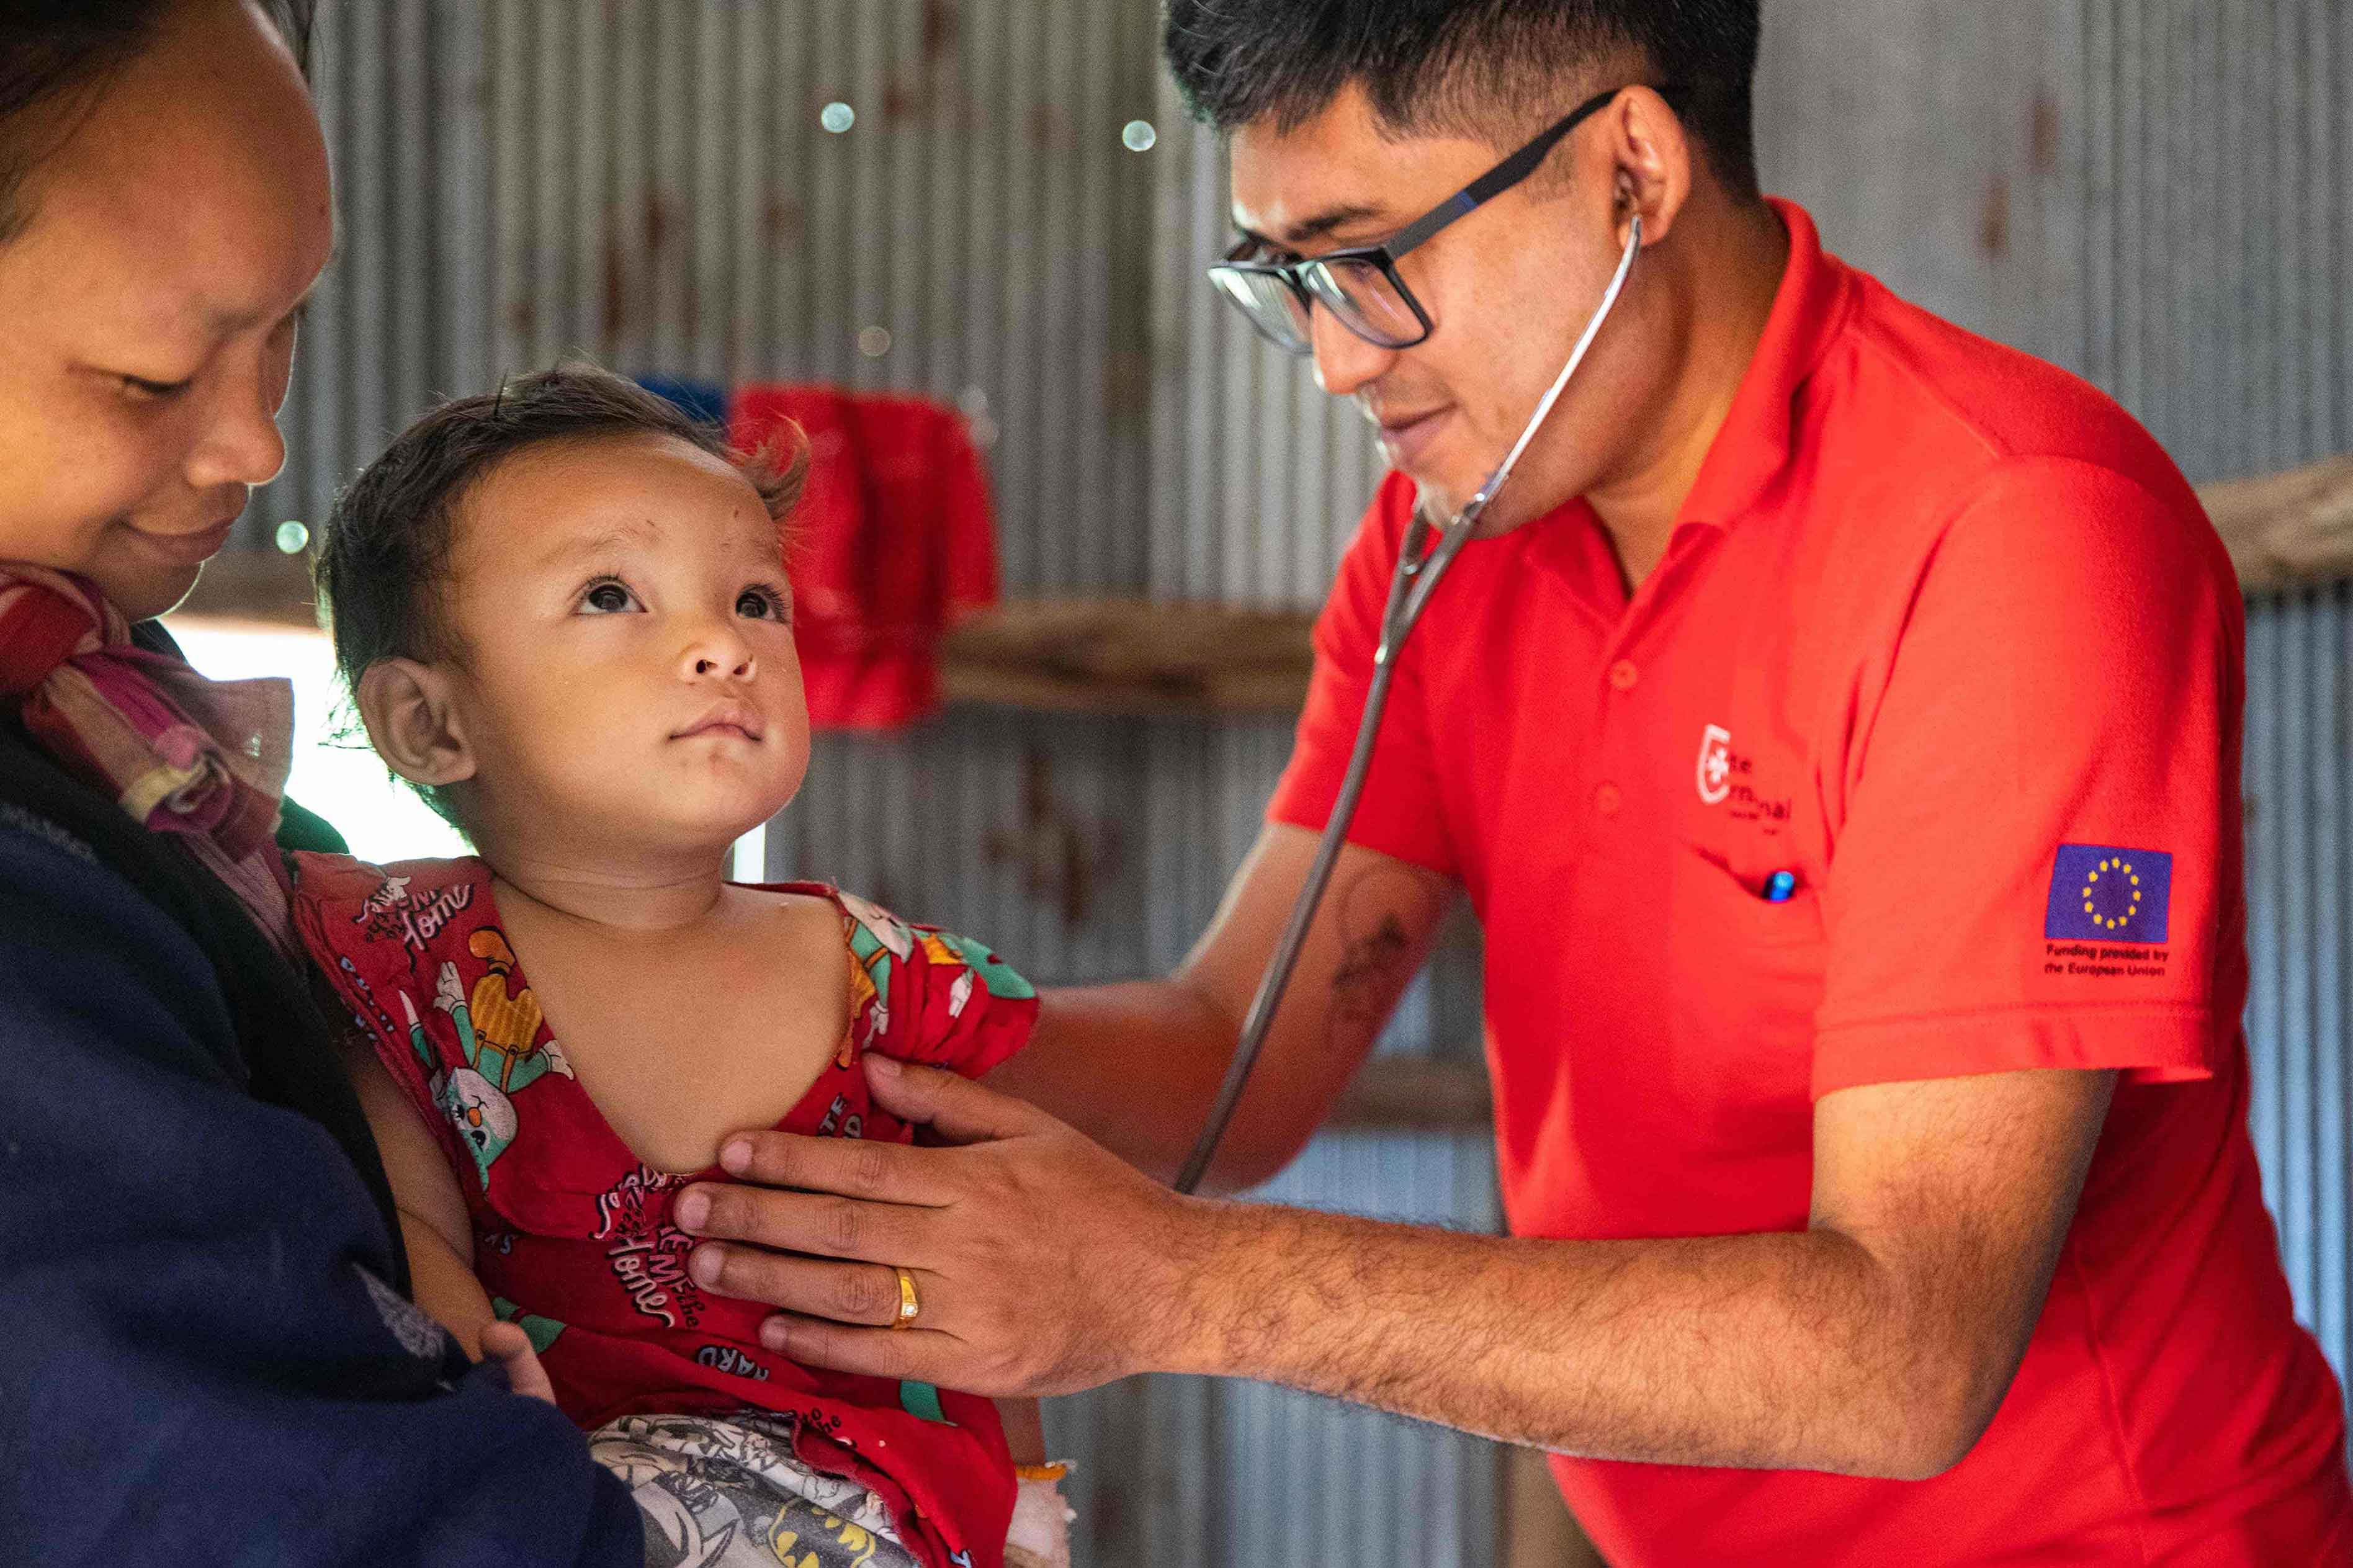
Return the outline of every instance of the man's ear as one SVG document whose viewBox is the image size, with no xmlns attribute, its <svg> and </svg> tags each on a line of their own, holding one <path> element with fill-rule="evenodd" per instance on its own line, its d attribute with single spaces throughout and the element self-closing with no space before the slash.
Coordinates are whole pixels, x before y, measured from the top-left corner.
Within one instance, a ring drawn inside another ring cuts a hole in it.
<svg viewBox="0 0 2353 1568">
<path fill-rule="evenodd" d="M 1691 195 L 1700 151 L 1664 99 L 1650 88 L 1637 88 L 1623 93 L 1609 113 L 1618 226 L 1622 245 L 1627 220 L 1640 213 L 1646 248 L 1666 237 Z"/>
<path fill-rule="evenodd" d="M 357 704 L 372 745 L 396 774 L 414 784 L 442 786 L 472 777 L 477 767 L 454 701 L 449 675 L 444 668 L 403 658 L 390 658 L 374 663 L 363 673 L 356 690 Z"/>
</svg>

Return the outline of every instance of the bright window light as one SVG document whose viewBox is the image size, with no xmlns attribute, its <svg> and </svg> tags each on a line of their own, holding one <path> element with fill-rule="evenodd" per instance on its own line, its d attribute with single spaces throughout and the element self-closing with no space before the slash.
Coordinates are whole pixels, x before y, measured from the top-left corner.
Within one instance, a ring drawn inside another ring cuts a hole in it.
<svg viewBox="0 0 2353 1568">
<path fill-rule="evenodd" d="M 176 617 L 166 624 L 196 669 L 218 680 L 283 675 L 294 682 L 295 731 L 289 795 L 332 823 L 348 839 L 354 856 L 377 863 L 470 853 L 460 836 L 389 772 L 359 733 L 342 740 L 337 733 L 343 712 L 330 643 L 323 633 L 252 623 Z"/>
</svg>

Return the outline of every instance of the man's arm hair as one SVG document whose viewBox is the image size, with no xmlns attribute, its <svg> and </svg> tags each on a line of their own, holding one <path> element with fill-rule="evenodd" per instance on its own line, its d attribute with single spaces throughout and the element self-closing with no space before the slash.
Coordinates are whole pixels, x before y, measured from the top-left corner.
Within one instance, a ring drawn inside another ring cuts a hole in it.
<svg viewBox="0 0 2353 1568">
<path fill-rule="evenodd" d="M 2023 1357 L 2060 1257 L 2113 1089 L 2113 1072 L 2045 1069 L 1839 1090 L 1817 1105 L 1814 1213 L 1805 1231 L 1686 1238 L 1560 1241 L 1463 1235 L 1272 1206 L 1201 1204 L 1188 1232 L 1172 1320 L 1192 1326 L 1159 1370 L 1251 1377 L 1366 1404 L 1508 1441 L 1597 1458 L 1927 1479 L 1960 1461 L 1991 1421 Z"/>
<path fill-rule="evenodd" d="M 379 1211 L 335 1140 L 304 1116 L 253 1100 L 237 1082 L 237 1054 L 219 984 L 186 933 L 119 877 L 53 839 L 0 823 L 0 1386 L 9 1393 L 0 1422 L 0 1559 L 62 1563 L 142 1562 L 176 1541 L 258 1560 L 631 1566 L 643 1561 L 642 1524 L 623 1487 L 592 1462 L 581 1436 L 554 1407 L 507 1393 L 488 1370 L 468 1370 L 436 1327 L 382 1280 L 390 1253 Z"/>
<path fill-rule="evenodd" d="M 1211 1107 L 1255 993 L 1316 851 L 1316 835 L 1276 824 L 1266 829 L 1230 886 L 1210 926 L 1178 971 L 1163 980 L 1047 992 L 1033 1043 L 987 1079 L 991 1086 L 1029 1099 L 1146 1171 L 1167 1180 L 1181 1164 Z M 1266 1181 L 1296 1156 L 1374 1045 L 1403 992 L 1425 961 L 1455 889 L 1446 878 L 1353 844 L 1344 849 L 1258 1067 L 1208 1179 L 1213 1189 L 1233 1190 Z"/>
</svg>

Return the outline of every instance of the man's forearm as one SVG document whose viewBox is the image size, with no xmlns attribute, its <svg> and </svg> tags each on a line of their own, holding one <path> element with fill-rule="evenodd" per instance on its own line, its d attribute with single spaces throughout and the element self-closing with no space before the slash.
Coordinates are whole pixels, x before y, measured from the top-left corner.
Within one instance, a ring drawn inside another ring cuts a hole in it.
<svg viewBox="0 0 2353 1568">
<path fill-rule="evenodd" d="M 988 1077 L 989 1087 L 1027 1099 L 1162 1182 L 1173 1180 L 1199 1134 L 1236 1048 L 1241 1022 L 1180 975 L 1164 980 L 1048 991 L 1032 1044 Z M 1305 1049 L 1279 1032 L 1261 1057 L 1208 1178 L 1206 1190 L 1230 1193 L 1271 1178 L 1304 1147 L 1346 1080 L 1362 1048 L 1347 1037 L 1331 1049 Z"/>
<path fill-rule="evenodd" d="M 988 1075 L 988 1086 L 1029 1100 L 1161 1181 L 1173 1179 L 1213 1100 L 1233 1044 L 1234 1026 L 1206 999 L 1176 981 L 1144 981 L 1118 984 L 1049 990 L 1043 996 L 1037 1031 L 1026 1049 Z"/>
<path fill-rule="evenodd" d="M 1245 1016 L 1318 850 L 1316 836 L 1294 827 L 1271 826 L 1253 850 L 1207 934 L 1177 971 L 1166 979 L 1046 992 L 1033 1044 L 990 1076 L 989 1086 L 1029 1100 L 1163 1181 L 1174 1175 L 1197 1138 L 1232 1058 Z M 1268 1180 L 1303 1149 L 1368 1051 L 1424 958 L 1456 889 L 1430 871 L 1353 846 L 1344 849 L 1252 1078 L 1208 1178 L 1210 1191 L 1230 1191 Z"/>
<path fill-rule="evenodd" d="M 1199 1205 L 1182 1268 L 1185 1316 L 1198 1328 L 1168 1370 L 1261 1379 L 1556 1452 L 1625 1460 L 1903 1476 L 1930 1475 L 1952 1464 L 1975 1438 L 1982 1390 L 1929 1351 L 1886 1275 L 1861 1245 L 1832 1231 L 1641 1241 L 1543 1241 L 1449 1233 L 1265 1205 Z"/>
</svg>

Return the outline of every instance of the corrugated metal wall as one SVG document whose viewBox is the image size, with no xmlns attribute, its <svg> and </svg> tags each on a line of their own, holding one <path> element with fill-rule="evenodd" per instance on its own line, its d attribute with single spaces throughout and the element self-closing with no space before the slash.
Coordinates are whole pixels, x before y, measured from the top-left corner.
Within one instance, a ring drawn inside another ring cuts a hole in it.
<svg viewBox="0 0 2353 1568">
<path fill-rule="evenodd" d="M 432 401 L 576 352 L 627 371 L 812 379 L 926 391 L 970 412 L 994 465 L 1011 591 L 1127 592 L 1260 604 L 1315 603 L 1377 472 L 1368 430 L 1216 303 L 1199 275 L 1226 237 L 1221 151 L 1177 113 L 1156 67 L 1151 0 L 345 0 L 325 8 L 318 94 L 338 159 L 344 253 L 314 304 L 286 417 L 292 459 L 250 518 L 250 548 L 287 518 L 311 519 L 392 429 Z M 1771 0 L 1758 121 L 1767 183 L 1811 205 L 1833 247 L 1929 307 L 2090 374 L 2142 415 L 2198 479 L 2265 469 L 2353 446 L 2353 7 L 2321 0 Z M 1136 722 L 962 711 L 902 740 L 826 740 L 802 799 L 770 835 L 772 869 L 823 875 L 990 938 L 1050 981 L 1135 973 L 1172 963 L 1207 921 L 1288 751 L 1283 723 Z M 1103 1563 L 1492 1562 L 1494 1454 L 1482 1445 L 1268 1390 L 1154 1378 L 1059 1405 L 1056 1439 L 1089 1462 L 1078 1488 L 1085 1560 Z M 2252 606 L 2249 758 L 2257 1136 L 2300 1304 L 2346 1365 L 2348 1117 L 2345 1079 L 2348 602 L 2341 591 Z M 1478 1141 L 1323 1140 L 1275 1194 L 1472 1226 L 1493 1224 L 1492 1173 Z M 1409 1004 L 1385 1048 L 1419 1052 L 1472 1045 L 1476 953 L 1458 948 Z M 858 116 L 845 135 L 822 129 L 819 110 L 839 101 Z M 1156 128 L 1149 153 L 1121 145 L 1131 119 Z"/>
<path fill-rule="evenodd" d="M 2248 1034 L 2254 1085 L 2250 1116 L 2301 1318 L 2313 1326 L 2342 1377 L 2348 1365 L 2348 1193 L 2353 1193 L 2353 1151 L 2348 1151 L 2348 1002 L 2353 995 L 2353 935 L 2348 935 L 2348 888 L 2353 888 L 2353 736 L 2347 704 L 2353 687 L 2353 591 L 2341 584 L 2265 604 L 2250 617 L 2248 656 L 2251 693 L 2245 769 L 2249 837 L 2249 915 L 2253 971 Z"/>
<path fill-rule="evenodd" d="M 1155 596 L 1266 605 L 1312 605 L 1319 603 L 1383 468 L 1371 426 L 1354 406 L 1323 395 L 1305 363 L 1268 344 L 1207 285 L 1203 271 L 1233 243 L 1222 141 L 1187 118 L 1164 71 L 1160 88 L 1161 179 L 1153 256 L 1153 452 L 1151 587 Z"/>
<path fill-rule="evenodd" d="M 1012 590 L 1135 590 L 1145 581 L 1145 459 L 1148 382 L 1143 270 L 1150 239 L 1152 179 L 1120 132 L 1155 110 L 1152 9 L 1074 0 L 880 0 L 754 4 L 734 0 L 379 0 L 323 8 L 318 91 L 337 152 L 345 249 L 314 308 L 289 417 L 293 462 L 255 518 L 318 515 L 338 482 L 432 396 L 494 385 L 496 377 L 580 354 L 625 372 L 815 381 L 925 392 L 974 413 L 1000 487 L 1005 575 Z M 857 117 L 843 134 L 819 123 L 833 102 Z"/>
</svg>

